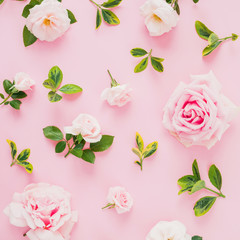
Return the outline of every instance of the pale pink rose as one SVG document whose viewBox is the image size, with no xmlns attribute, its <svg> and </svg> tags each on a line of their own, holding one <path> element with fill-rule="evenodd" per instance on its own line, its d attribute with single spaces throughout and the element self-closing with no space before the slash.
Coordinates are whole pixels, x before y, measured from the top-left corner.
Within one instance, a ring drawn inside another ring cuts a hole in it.
<svg viewBox="0 0 240 240">
<path fill-rule="evenodd" d="M 150 34 L 150 36 L 159 36 L 165 33 L 170 31 L 172 28 L 176 26 L 179 19 L 179 17 L 177 13 L 171 6 L 171 5 L 166 2 L 166 0 L 147 0 L 143 6 L 141 6 L 140 10 L 141 14 L 145 17 L 145 24 Z"/>
<path fill-rule="evenodd" d="M 93 143 L 98 142 L 100 141 L 102 137 L 101 132 L 101 128 L 99 124 L 95 118 L 87 114 L 81 114 L 72 122 L 72 126 L 70 126 L 64 127 L 65 134 L 66 133 L 74 135 L 77 135 L 81 134 L 84 140 L 89 143 Z"/>
<path fill-rule="evenodd" d="M 223 134 L 228 128 L 230 126 L 230 122 L 239 111 L 239 107 L 235 105 L 226 97 L 221 92 L 221 86 L 212 71 L 204 75 L 191 76 L 192 81 L 189 85 L 181 82 L 172 95 L 166 105 L 164 109 L 163 123 L 164 127 L 183 144 L 187 147 L 194 145 L 201 145 L 205 146 L 209 149 L 218 141 L 220 140 Z"/>
<path fill-rule="evenodd" d="M 23 91 L 31 89 L 32 86 L 35 85 L 35 81 L 31 79 L 31 77 L 27 74 L 23 72 L 20 72 L 16 74 L 14 80 L 15 82 L 14 87 L 19 91 Z"/>
<path fill-rule="evenodd" d="M 62 3 L 57 0 L 45 0 L 39 5 L 35 5 L 34 7 L 30 9 L 30 13 L 26 20 L 26 25 L 29 31 L 36 37 L 42 41 L 53 41 L 61 36 L 67 31 L 70 26 L 70 19 L 69 19 L 67 10 L 63 7 Z"/>
<path fill-rule="evenodd" d="M 123 85 L 118 85 L 114 87 L 108 88 L 107 88 L 102 92 L 101 96 L 102 100 L 107 100 L 108 103 L 112 106 L 116 105 L 116 106 L 120 107 L 123 106 L 131 100 L 131 97 L 130 93 L 132 92 L 132 89 L 127 86 L 129 85 L 125 84 Z"/>
<path fill-rule="evenodd" d="M 12 201 L 4 210 L 4 212 L 9 218 L 10 223 L 18 227 L 29 227 L 30 229 L 26 234 L 30 240 L 70 240 L 70 234 L 74 225 L 78 219 L 78 215 L 76 211 L 72 211 L 70 203 L 71 195 L 62 188 L 60 187 L 43 183 L 38 184 L 31 184 L 26 187 L 23 193 L 15 193 Z"/>
<path fill-rule="evenodd" d="M 146 238 L 146 240 L 187 240 L 191 240 L 191 236 L 186 233 L 186 228 L 181 222 L 177 221 L 168 222 L 166 221 L 161 221 L 155 225 L 148 234 Z"/>
<path fill-rule="evenodd" d="M 108 196 L 107 197 L 108 205 L 111 205 L 110 208 L 115 208 L 118 214 L 124 213 L 130 211 L 133 205 L 133 200 L 131 196 L 125 189 L 125 188 L 117 186 L 118 187 L 111 187 L 109 190 Z"/>
</svg>

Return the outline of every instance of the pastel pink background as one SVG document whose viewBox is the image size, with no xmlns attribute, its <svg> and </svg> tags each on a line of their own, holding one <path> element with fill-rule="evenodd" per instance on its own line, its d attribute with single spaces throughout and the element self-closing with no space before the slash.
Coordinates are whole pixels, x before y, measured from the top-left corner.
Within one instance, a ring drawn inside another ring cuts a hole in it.
<svg viewBox="0 0 240 240">
<path fill-rule="evenodd" d="M 240 116 L 234 120 L 222 139 L 210 150 L 200 147 L 185 148 L 164 129 L 161 122 L 163 114 L 162 110 L 170 95 L 180 81 L 190 82 L 189 75 L 206 73 L 212 69 L 222 84 L 224 93 L 236 104 L 240 105 L 239 78 L 240 41 L 225 43 L 209 56 L 203 59 L 200 54 L 206 43 L 197 36 L 194 27 L 195 20 L 202 21 L 224 38 L 233 32 L 239 34 L 239 23 L 238 19 L 240 4 L 237 0 L 229 2 L 215 0 L 209 1 L 202 0 L 196 5 L 191 1 L 180 1 L 181 17 L 179 24 L 173 31 L 160 37 L 149 37 L 138 8 L 143 4 L 144 0 L 123 1 L 120 7 L 114 10 L 121 20 L 121 24 L 113 28 L 103 24 L 99 30 L 95 30 L 96 7 L 86 0 L 74 1 L 63 0 L 63 4 L 74 13 L 78 21 L 62 38 L 52 43 L 39 42 L 25 49 L 22 40 L 22 31 L 25 20 L 21 15 L 25 2 L 6 0 L 0 8 L 0 30 L 1 34 L 0 51 L 0 80 L 12 79 L 17 72 L 22 71 L 29 73 L 36 82 L 35 88 L 23 102 L 21 110 L 17 111 L 7 106 L 2 106 L 0 110 L 1 123 L 0 128 L 0 157 L 1 161 L 0 174 L 1 199 L 0 204 L 0 239 L 16 240 L 24 239 L 22 235 L 26 229 L 18 228 L 9 224 L 8 219 L 2 212 L 4 208 L 10 201 L 15 190 L 21 192 L 28 183 L 45 182 L 62 186 L 72 194 L 72 205 L 79 213 L 79 220 L 72 233 L 72 240 L 144 240 L 151 227 L 161 220 L 179 220 L 185 224 L 189 234 L 203 236 L 203 240 L 215 240 L 238 239 L 240 234 L 239 221 L 240 210 L 239 175 L 240 171 L 239 150 Z M 92 165 L 72 156 L 64 159 L 62 154 L 54 154 L 54 143 L 43 136 L 42 129 L 49 125 L 55 125 L 62 129 L 71 122 L 80 113 L 90 113 L 99 120 L 104 134 L 116 135 L 114 143 L 108 151 L 97 154 L 96 164 Z M 211 164 L 215 164 L 220 168 L 223 178 L 223 191 L 227 199 L 219 199 L 209 213 L 199 218 L 195 217 L 192 209 L 194 204 L 200 197 L 209 193 L 202 191 L 191 196 L 187 194 L 177 195 L 178 190 L 177 181 L 179 177 L 191 173 L 191 165 L 195 157 L 198 159 L 200 170 L 203 178 L 207 180 L 207 170 Z M 64 76 L 63 83 L 75 83 L 83 87 L 83 93 L 76 96 L 64 97 L 60 103 L 50 103 L 47 98 L 47 90 L 42 85 L 50 68 L 56 64 L 63 70 Z M 99 99 L 103 89 L 109 87 L 110 81 L 106 69 L 110 69 L 114 77 L 121 83 L 129 83 L 134 90 L 132 102 L 122 108 L 111 107 Z M 102 211 L 101 207 L 106 203 L 106 197 L 109 186 L 124 186 L 134 198 L 134 207 L 130 213 L 119 215 L 113 210 Z M 165 58 L 164 65 L 165 69 L 164 73 L 157 73 L 149 66 L 143 73 L 135 74 L 133 70 L 139 59 L 133 58 L 128 51 L 135 47 L 141 47 L 148 50 L 153 49 L 153 55 Z M 135 131 L 139 131 L 146 143 L 156 140 L 160 143 L 157 154 L 144 161 L 143 172 L 133 162 L 137 159 L 130 149 L 135 145 Z M 30 160 L 34 167 L 33 175 L 29 175 L 18 166 L 10 167 L 11 155 L 6 139 L 16 141 L 19 151 L 28 147 L 32 150 Z"/>
</svg>

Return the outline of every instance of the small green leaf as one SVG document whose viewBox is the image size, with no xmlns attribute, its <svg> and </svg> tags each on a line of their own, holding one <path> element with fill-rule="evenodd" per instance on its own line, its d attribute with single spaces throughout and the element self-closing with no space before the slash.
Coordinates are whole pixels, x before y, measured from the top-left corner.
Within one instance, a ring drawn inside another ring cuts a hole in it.
<svg viewBox="0 0 240 240">
<path fill-rule="evenodd" d="M 191 240 L 202 240 L 202 237 L 198 236 L 193 236 Z"/>
<path fill-rule="evenodd" d="M 190 194 L 192 194 L 204 188 L 205 188 L 205 181 L 201 180 L 199 180 L 199 181 L 195 183 L 191 190 Z"/>
<path fill-rule="evenodd" d="M 136 134 L 136 141 L 138 148 L 140 151 L 141 152 L 142 152 L 144 148 L 144 144 L 143 140 L 141 136 L 137 131 Z"/>
<path fill-rule="evenodd" d="M 32 164 L 26 161 L 20 161 L 22 162 L 18 162 L 16 163 L 20 166 L 23 166 L 28 173 L 32 173 L 33 169 L 33 168 Z"/>
<path fill-rule="evenodd" d="M 223 41 L 219 41 L 215 42 L 213 44 L 209 45 L 203 50 L 202 54 L 203 56 L 207 56 L 208 55 L 218 47 L 222 42 Z"/>
<path fill-rule="evenodd" d="M 22 161 L 24 161 L 28 159 L 30 155 L 30 149 L 25 149 L 18 155 L 17 160 L 21 162 Z"/>
<path fill-rule="evenodd" d="M 149 53 L 145 50 L 141 48 L 135 48 L 130 51 L 130 52 L 132 56 L 137 57 L 141 57 L 146 55 L 147 54 Z"/>
<path fill-rule="evenodd" d="M 111 25 L 116 25 L 120 24 L 120 20 L 118 18 L 112 11 L 104 9 L 102 9 L 102 15 L 105 22 Z"/>
<path fill-rule="evenodd" d="M 106 8 L 112 8 L 117 6 L 123 1 L 121 0 L 109 0 L 105 2 L 100 6 L 102 6 Z"/>
<path fill-rule="evenodd" d="M 3 100 L 5 98 L 3 94 L 1 93 L 0 92 L 0 96 Z"/>
<path fill-rule="evenodd" d="M 19 100 L 14 100 L 10 101 L 11 108 L 12 107 L 17 110 L 21 109 L 20 108 L 20 105 L 23 103 Z"/>
<path fill-rule="evenodd" d="M 200 1 L 198 0 L 193 0 L 194 3 L 198 3 Z"/>
<path fill-rule="evenodd" d="M 163 72 L 164 70 L 164 68 L 161 62 L 165 59 L 160 58 L 152 57 L 151 58 L 151 63 L 154 69 L 159 72 Z"/>
<path fill-rule="evenodd" d="M 146 69 L 146 68 L 148 64 L 148 57 L 147 57 L 143 59 L 142 60 L 136 67 L 135 66 L 134 72 L 137 73 L 141 72 Z"/>
<path fill-rule="evenodd" d="M 214 186 L 219 190 L 221 190 L 222 184 L 222 177 L 220 172 L 218 168 L 214 165 L 212 165 L 209 170 L 208 175 L 210 180 L 213 185 Z"/>
<path fill-rule="evenodd" d="M 66 147 L 66 142 L 65 141 L 61 141 L 57 143 L 55 148 L 55 152 L 58 153 L 60 153 L 64 151 Z"/>
<path fill-rule="evenodd" d="M 211 208 L 215 202 L 217 198 L 218 197 L 214 197 L 206 196 L 208 197 L 204 197 L 197 201 L 194 207 L 195 216 L 201 216 L 207 213 Z"/>
<path fill-rule="evenodd" d="M 13 96 L 10 96 L 14 99 L 22 99 L 28 96 L 27 95 L 25 92 L 21 91 L 18 92 L 11 95 Z"/>
<path fill-rule="evenodd" d="M 7 140 L 7 142 L 9 145 L 11 149 L 11 153 L 12 159 L 15 159 L 15 157 L 17 153 L 17 147 L 15 143 L 16 142 L 10 141 L 12 140 Z"/>
<path fill-rule="evenodd" d="M 198 166 L 197 160 L 195 159 L 192 165 L 192 170 L 193 174 L 198 182 L 199 179 L 200 181 L 201 179 L 200 174 Z"/>
<path fill-rule="evenodd" d="M 83 154 L 83 150 L 76 148 L 75 148 L 71 150 L 70 153 L 79 158 L 81 158 Z"/>
<path fill-rule="evenodd" d="M 236 41 L 238 39 L 238 35 L 233 33 L 232 36 L 232 41 Z"/>
<path fill-rule="evenodd" d="M 180 8 L 177 1 L 176 0 L 173 8 L 177 13 L 179 16 L 180 14 Z"/>
<path fill-rule="evenodd" d="M 177 181 L 179 182 L 177 182 L 180 187 L 182 187 L 178 194 L 178 195 L 182 194 L 182 193 L 187 191 L 191 191 L 193 186 L 194 186 L 197 181 L 198 180 L 194 177 L 196 176 L 191 175 L 188 175 L 184 176 Z"/>
<path fill-rule="evenodd" d="M 214 43 L 219 40 L 219 37 L 214 33 L 213 33 L 209 36 L 208 41 L 209 45 L 213 44 Z"/>
<path fill-rule="evenodd" d="M 152 142 L 154 143 L 150 143 L 143 151 L 143 157 L 146 158 L 147 158 L 154 154 L 157 150 L 158 146 L 158 142 Z"/>
<path fill-rule="evenodd" d="M 37 41 L 37 37 L 36 37 L 30 32 L 26 26 L 24 26 L 23 32 L 23 36 L 24 46 L 26 47 L 31 45 Z"/>
<path fill-rule="evenodd" d="M 43 86 L 48 89 L 52 89 L 50 90 L 54 91 L 56 90 L 56 82 L 55 84 L 54 80 L 50 79 L 48 79 L 43 82 Z"/>
<path fill-rule="evenodd" d="M 3 82 L 3 86 L 6 93 L 9 94 L 11 93 L 10 87 L 11 89 L 13 86 L 13 82 L 12 84 L 9 80 L 4 80 Z"/>
<path fill-rule="evenodd" d="M 68 141 L 74 136 L 72 134 L 66 134 L 66 140 Z"/>
<path fill-rule="evenodd" d="M 63 134 L 60 129 L 54 126 L 47 126 L 49 127 L 45 127 L 43 130 L 44 136 L 49 139 L 56 141 L 61 141 L 63 138 Z"/>
<path fill-rule="evenodd" d="M 94 152 L 88 149 L 84 150 L 83 149 L 82 159 L 87 162 L 94 164 L 95 160 L 95 156 Z"/>
<path fill-rule="evenodd" d="M 82 88 L 74 84 L 67 84 L 63 86 L 58 90 L 66 94 L 73 94 L 77 93 L 82 92 Z"/>
<path fill-rule="evenodd" d="M 96 23 L 96 28 L 97 30 L 100 26 L 102 22 L 102 18 L 100 12 L 100 11 L 101 10 L 97 9 Z"/>
<path fill-rule="evenodd" d="M 136 154 L 141 160 L 142 156 L 142 155 L 140 151 L 138 151 L 140 150 L 136 148 L 132 148 L 132 152 Z"/>
<path fill-rule="evenodd" d="M 142 168 L 142 166 L 140 162 L 138 161 L 133 162 L 137 164 Z"/>
<path fill-rule="evenodd" d="M 58 66 L 55 66 L 51 68 L 48 75 L 48 78 L 53 80 L 55 83 L 55 87 L 57 88 L 59 87 L 61 83 L 63 78 L 63 74 L 61 70 Z"/>
<path fill-rule="evenodd" d="M 48 93 L 48 98 L 50 102 L 57 102 L 61 100 L 62 98 L 62 96 L 61 96 L 55 92 L 51 91 Z"/>
<path fill-rule="evenodd" d="M 90 145 L 90 149 L 94 152 L 101 152 L 106 150 L 112 145 L 114 138 L 113 136 L 107 135 L 103 135 L 100 141 L 95 143 L 91 143 Z"/>
<path fill-rule="evenodd" d="M 195 22 L 195 27 L 198 35 L 202 38 L 206 40 L 208 40 L 209 37 L 213 32 L 206 27 L 202 22 L 198 21 Z"/>
<path fill-rule="evenodd" d="M 69 20 L 70 18 L 70 24 L 76 23 L 77 21 L 74 15 L 71 11 L 67 9 Z"/>
</svg>

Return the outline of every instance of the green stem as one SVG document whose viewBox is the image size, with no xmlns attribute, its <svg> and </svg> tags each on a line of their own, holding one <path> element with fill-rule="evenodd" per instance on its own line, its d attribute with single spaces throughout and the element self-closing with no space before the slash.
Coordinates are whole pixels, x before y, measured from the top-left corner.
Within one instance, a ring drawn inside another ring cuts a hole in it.
<svg viewBox="0 0 240 240">
<path fill-rule="evenodd" d="M 219 39 L 219 40 L 224 41 L 228 39 L 232 39 L 232 36 L 228 36 L 230 37 L 227 37 Z"/>
<path fill-rule="evenodd" d="M 16 164 L 16 160 L 14 158 L 10 166 L 11 167 Z"/>
<path fill-rule="evenodd" d="M 175 2 L 177 2 L 177 0 L 173 0 L 171 4 L 172 8 L 173 6 L 174 8 Z"/>
<path fill-rule="evenodd" d="M 209 188 L 205 187 L 204 186 L 205 189 L 212 192 L 216 194 L 220 197 L 221 197 L 225 198 L 226 196 L 222 194 L 221 190 L 220 192 L 217 192 Z"/>
<path fill-rule="evenodd" d="M 111 87 L 115 87 L 119 85 L 117 82 L 112 76 L 109 70 L 107 70 L 108 73 L 111 79 Z"/>
<path fill-rule="evenodd" d="M 112 209 L 115 205 L 116 204 L 109 203 L 105 206 L 101 208 L 104 209 L 111 207 Z"/>
<path fill-rule="evenodd" d="M 72 149 L 72 147 L 70 147 L 70 145 L 68 141 L 66 140 L 65 140 L 67 144 L 68 148 L 69 149 L 67 153 L 64 157 L 66 158 L 70 153 Z"/>
<path fill-rule="evenodd" d="M 99 8 L 101 8 L 101 6 L 92 0 L 88 0 L 97 6 Z"/>
<path fill-rule="evenodd" d="M 151 49 L 148 55 L 149 56 L 151 57 L 152 51 L 152 49 Z"/>
<path fill-rule="evenodd" d="M 4 101 L 0 103 L 0 105 L 4 104 L 12 95 L 14 93 L 11 93 L 7 96 L 9 97 L 7 97 L 3 100 Z"/>
<path fill-rule="evenodd" d="M 143 169 L 143 159 L 141 157 L 140 161 L 141 167 L 141 172 Z"/>
</svg>

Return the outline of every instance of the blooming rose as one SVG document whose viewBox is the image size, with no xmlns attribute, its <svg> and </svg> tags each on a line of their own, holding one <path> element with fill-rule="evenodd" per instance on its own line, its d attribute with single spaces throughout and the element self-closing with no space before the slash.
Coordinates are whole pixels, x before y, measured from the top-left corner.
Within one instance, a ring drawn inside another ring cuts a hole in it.
<svg viewBox="0 0 240 240">
<path fill-rule="evenodd" d="M 143 6 L 140 9 L 141 14 L 145 17 L 145 24 L 150 34 L 150 36 L 159 36 L 165 33 L 170 31 L 172 28 L 176 26 L 179 19 L 179 17 L 176 11 L 172 8 L 170 4 L 169 4 L 164 0 L 147 0 Z"/>
<path fill-rule="evenodd" d="M 86 142 L 92 143 L 99 142 L 101 139 L 102 138 L 100 125 L 99 124 L 95 118 L 87 114 L 81 114 L 72 122 L 72 126 L 65 127 L 64 129 L 65 133 L 71 134 L 73 135 L 77 135 L 81 134 L 83 138 Z"/>
<path fill-rule="evenodd" d="M 129 88 L 127 84 L 123 84 L 125 85 L 118 85 L 114 87 L 108 88 L 107 88 L 102 92 L 101 97 L 103 100 L 107 100 L 108 103 L 113 106 L 115 105 L 120 107 L 125 105 L 125 104 L 131 100 L 131 96 L 130 93 L 132 90 L 133 89 Z"/>
<path fill-rule="evenodd" d="M 133 200 L 131 196 L 123 187 L 118 187 L 118 186 L 116 187 L 111 187 L 109 190 L 109 192 L 107 198 L 108 203 L 107 207 L 111 208 L 115 208 L 118 214 L 119 214 L 130 211 L 133 205 Z"/>
<path fill-rule="evenodd" d="M 77 221 L 78 216 L 77 212 L 71 210 L 70 200 L 71 196 L 70 194 L 60 187 L 43 183 L 37 184 L 31 184 L 26 187 L 23 193 L 15 193 L 12 201 L 4 210 L 4 212 L 9 218 L 10 223 L 18 227 L 29 227 L 30 229 L 26 234 L 30 240 L 69 240 L 71 231 L 74 225 Z"/>
<path fill-rule="evenodd" d="M 177 221 L 168 222 L 166 221 L 161 221 L 155 225 L 148 234 L 146 238 L 146 240 L 187 240 L 191 240 L 191 236 L 186 233 L 186 229 L 184 225 L 181 222 Z"/>
<path fill-rule="evenodd" d="M 15 83 L 14 87 L 19 91 L 23 91 L 31 89 L 31 85 L 32 87 L 35 83 L 35 81 L 31 79 L 29 75 L 23 72 L 20 72 L 16 74 L 14 79 Z"/>
<path fill-rule="evenodd" d="M 172 95 L 166 105 L 164 109 L 163 123 L 166 129 L 183 144 L 188 147 L 192 145 L 201 145 L 205 146 L 209 149 L 219 140 L 230 125 L 229 124 L 235 115 L 239 112 L 239 108 L 221 93 L 221 86 L 212 71 L 209 74 L 203 75 L 191 76 L 192 81 L 189 85 L 181 82 Z"/>
<path fill-rule="evenodd" d="M 29 31 L 36 37 L 42 41 L 53 41 L 61 36 L 67 31 L 70 26 L 70 19 L 69 19 L 67 10 L 63 7 L 62 3 L 57 0 L 45 0 L 39 5 L 35 5 L 34 7 L 30 9 L 30 13 L 27 18 L 26 23 L 26 25 Z"/>
</svg>

